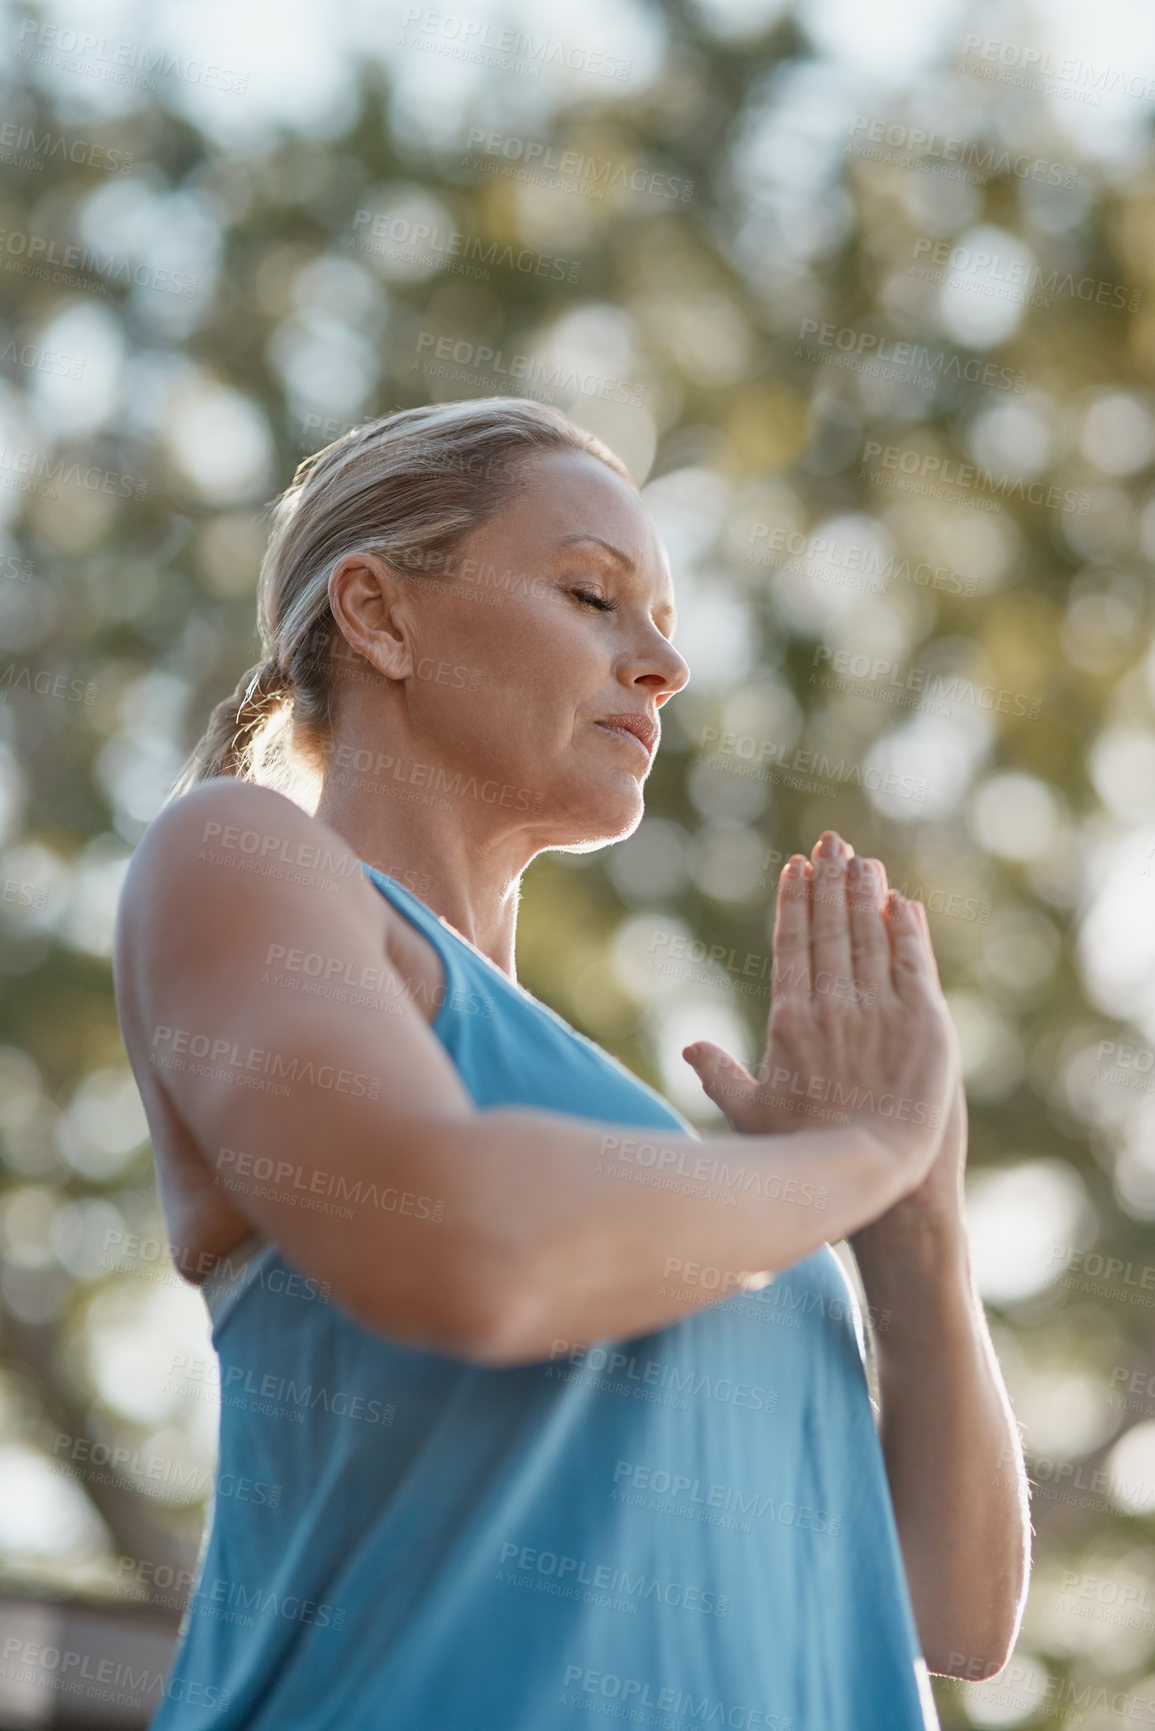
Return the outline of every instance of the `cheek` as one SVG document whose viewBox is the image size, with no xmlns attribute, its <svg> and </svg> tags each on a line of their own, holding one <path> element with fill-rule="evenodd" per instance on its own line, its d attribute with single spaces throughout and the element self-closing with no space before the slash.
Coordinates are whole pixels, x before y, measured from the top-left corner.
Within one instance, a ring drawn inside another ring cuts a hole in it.
<svg viewBox="0 0 1155 1731">
<path fill-rule="evenodd" d="M 484 728 L 531 712 L 543 721 L 550 715 L 571 721 L 574 710 L 587 702 L 608 677 L 611 663 L 604 644 L 598 642 L 598 627 L 605 630 L 603 621 L 568 613 L 550 598 L 527 604 L 474 602 L 451 617 L 427 644 L 419 678 L 436 682 L 425 694 L 434 700 L 457 694 L 462 700 L 462 709 Z"/>
</svg>

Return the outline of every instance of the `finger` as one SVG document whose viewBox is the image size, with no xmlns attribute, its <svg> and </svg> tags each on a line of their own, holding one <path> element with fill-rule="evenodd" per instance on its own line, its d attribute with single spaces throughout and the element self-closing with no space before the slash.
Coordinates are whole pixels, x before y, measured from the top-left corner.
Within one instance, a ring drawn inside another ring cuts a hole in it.
<svg viewBox="0 0 1155 1731">
<path fill-rule="evenodd" d="M 884 903 L 889 894 L 890 886 L 888 880 L 888 875 L 884 863 L 879 859 L 870 856 L 869 862 L 873 872 L 877 873 L 881 888 L 881 897 Z"/>
<path fill-rule="evenodd" d="M 936 963 L 924 914 L 920 917 L 917 904 L 891 890 L 887 901 L 886 916 L 891 946 L 891 973 L 894 990 L 903 1001 L 913 1005 L 925 1002 L 928 997 L 937 997 L 941 992 Z"/>
<path fill-rule="evenodd" d="M 758 1085 L 755 1079 L 741 1062 L 710 1041 L 699 1041 L 683 1049 L 682 1056 L 695 1069 L 706 1095 L 724 1111 L 732 1110 L 746 1095 L 756 1091 Z"/>
<path fill-rule="evenodd" d="M 910 898 L 910 906 L 914 909 L 924 940 L 929 974 L 935 986 L 941 991 L 941 982 L 929 924 L 929 919 L 925 905 L 919 900 Z"/>
<path fill-rule="evenodd" d="M 779 878 L 775 919 L 772 941 L 772 990 L 775 1000 L 805 998 L 810 992 L 810 939 L 809 864 L 804 855 L 796 854 L 787 861 Z"/>
<path fill-rule="evenodd" d="M 847 888 L 849 850 L 834 831 L 825 831 L 812 854 L 811 907 L 811 959 L 813 971 L 813 989 L 818 992 L 838 992 L 838 981 L 849 982 L 852 976 L 852 959 Z"/>
<path fill-rule="evenodd" d="M 884 916 L 887 895 L 884 872 L 879 861 L 855 858 L 850 861 L 848 872 L 848 895 L 853 972 L 856 983 L 865 991 L 876 995 L 891 988 L 891 942 Z"/>
</svg>

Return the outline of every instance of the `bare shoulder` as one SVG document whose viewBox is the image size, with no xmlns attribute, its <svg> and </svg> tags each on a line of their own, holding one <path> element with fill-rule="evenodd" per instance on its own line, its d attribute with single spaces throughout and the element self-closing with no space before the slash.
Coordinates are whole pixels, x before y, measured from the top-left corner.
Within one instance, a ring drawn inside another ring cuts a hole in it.
<svg viewBox="0 0 1155 1731">
<path fill-rule="evenodd" d="M 355 879 L 359 863 L 352 849 L 336 832 L 286 796 L 271 789 L 231 777 L 216 777 L 201 783 L 164 809 L 150 825 L 135 850 L 127 881 L 140 893 L 186 877 L 203 878 L 205 866 L 233 870 L 236 881 L 257 879 L 269 884 L 310 887 L 310 873 L 334 875 L 343 880 Z"/>
<path fill-rule="evenodd" d="M 138 844 L 127 872 L 118 912 L 116 948 L 118 983 L 127 987 L 142 965 L 183 956 L 193 962 L 207 936 L 215 948 L 233 933 L 252 932 L 253 922 L 295 925 L 302 935 L 351 922 L 379 938 L 387 928 L 390 910 L 366 879 L 355 852 L 341 836 L 280 792 L 232 778 L 217 777 L 203 782 L 159 813 Z"/>
<path fill-rule="evenodd" d="M 434 947 L 369 880 L 353 848 L 335 830 L 277 791 L 233 778 L 217 777 L 201 783 L 160 812 L 138 843 L 126 875 L 117 915 L 114 963 L 118 1008 L 126 1038 L 143 1022 L 154 1022 L 179 981 L 183 998 L 214 977 L 226 993 L 233 962 L 242 954 L 275 952 L 277 946 L 312 953 L 377 957 L 429 1006 L 441 985 L 444 971 Z"/>
</svg>

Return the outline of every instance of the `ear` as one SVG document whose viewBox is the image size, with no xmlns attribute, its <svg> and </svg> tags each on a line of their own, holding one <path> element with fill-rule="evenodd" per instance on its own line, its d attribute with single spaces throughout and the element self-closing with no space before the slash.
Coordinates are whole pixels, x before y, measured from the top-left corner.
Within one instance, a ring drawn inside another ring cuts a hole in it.
<svg viewBox="0 0 1155 1731">
<path fill-rule="evenodd" d="M 342 661 L 359 656 L 387 678 L 397 680 L 412 676 L 414 667 L 409 599 L 401 574 L 382 556 L 366 550 L 344 555 L 335 566 L 328 583 L 328 598 L 336 629 L 332 650 L 338 669 Z"/>
</svg>

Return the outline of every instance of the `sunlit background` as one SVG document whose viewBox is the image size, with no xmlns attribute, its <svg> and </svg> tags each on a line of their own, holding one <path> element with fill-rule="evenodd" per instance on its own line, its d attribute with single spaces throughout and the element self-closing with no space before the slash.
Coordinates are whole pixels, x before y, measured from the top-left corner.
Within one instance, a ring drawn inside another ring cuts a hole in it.
<svg viewBox="0 0 1155 1731">
<path fill-rule="evenodd" d="M 781 858 L 833 824 L 926 903 L 964 1053 L 973 1121 L 967 1208 L 977 1270 L 1031 1466 L 1036 1569 L 1014 1668 L 987 1685 L 934 1684 L 944 1726 L 1115 1725 L 1125 1702 L 1155 1696 L 1155 388 L 1155 11 L 1142 0 L 963 6 L 943 0 L 652 0 L 463 1 L 462 14 L 391 4 L 78 4 L 4 11 L 0 121 L 0 1134 L 0 1585 L 9 1593 L 151 1606 L 174 1622 L 203 1521 L 217 1425 L 204 1306 L 168 1263 L 147 1134 L 115 1020 L 109 943 L 124 867 L 215 703 L 254 658 L 254 597 L 267 503 L 304 455 L 363 419 L 424 401 L 519 393 L 555 403 L 608 440 L 630 464 L 670 549 L 692 686 L 671 705 L 641 829 L 615 850 L 540 859 L 526 877 L 519 968 L 527 986 L 644 1075 L 702 1126 L 720 1124 L 678 1053 L 695 1036 L 759 1057 L 772 891 Z"/>
</svg>

